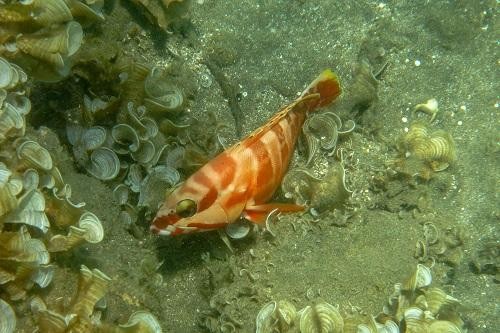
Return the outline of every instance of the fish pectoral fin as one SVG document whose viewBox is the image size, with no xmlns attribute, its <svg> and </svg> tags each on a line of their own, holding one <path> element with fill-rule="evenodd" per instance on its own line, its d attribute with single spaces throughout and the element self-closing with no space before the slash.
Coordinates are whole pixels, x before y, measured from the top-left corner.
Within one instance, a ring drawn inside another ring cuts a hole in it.
<svg viewBox="0 0 500 333">
<path fill-rule="evenodd" d="M 283 213 L 303 211 L 306 207 L 299 205 L 295 204 L 283 203 L 267 203 L 269 204 L 264 204 L 245 207 L 242 216 L 246 219 L 254 223 L 260 224 L 265 222 L 268 216 L 275 211 Z"/>
</svg>

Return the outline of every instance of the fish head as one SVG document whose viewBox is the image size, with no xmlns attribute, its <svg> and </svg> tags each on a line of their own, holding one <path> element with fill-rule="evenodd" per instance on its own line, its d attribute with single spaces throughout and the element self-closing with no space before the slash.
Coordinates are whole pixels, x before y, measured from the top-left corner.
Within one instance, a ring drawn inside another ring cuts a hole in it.
<svg viewBox="0 0 500 333">
<path fill-rule="evenodd" d="M 159 235 L 172 236 L 197 232 L 208 231 L 223 227 L 229 223 L 227 214 L 218 201 L 213 202 L 207 207 L 203 207 L 202 199 L 191 193 L 186 194 L 182 191 L 176 191 L 167 197 L 165 201 L 160 208 L 150 228 L 152 232 Z"/>
</svg>

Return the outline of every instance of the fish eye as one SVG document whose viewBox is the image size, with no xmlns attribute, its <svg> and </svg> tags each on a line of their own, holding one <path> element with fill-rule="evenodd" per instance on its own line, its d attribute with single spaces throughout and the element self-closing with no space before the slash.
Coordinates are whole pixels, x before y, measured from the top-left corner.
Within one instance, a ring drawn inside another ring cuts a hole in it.
<svg viewBox="0 0 500 333">
<path fill-rule="evenodd" d="M 180 201 L 179 201 L 176 206 L 176 214 L 183 218 L 191 217 L 192 216 L 196 213 L 197 209 L 197 205 L 196 205 L 195 201 L 194 201 L 190 199 L 184 199 Z"/>
</svg>

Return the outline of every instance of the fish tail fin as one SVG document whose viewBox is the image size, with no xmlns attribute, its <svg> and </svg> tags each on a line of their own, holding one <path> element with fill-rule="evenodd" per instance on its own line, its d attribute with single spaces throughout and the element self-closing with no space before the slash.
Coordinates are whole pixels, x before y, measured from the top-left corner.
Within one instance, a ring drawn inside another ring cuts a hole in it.
<svg viewBox="0 0 500 333">
<path fill-rule="evenodd" d="M 341 94 L 341 90 L 340 83 L 336 74 L 331 71 L 330 69 L 326 69 L 307 87 L 301 95 L 303 97 L 313 94 L 319 94 L 320 97 L 313 107 L 322 107 L 327 105 L 331 103 Z"/>
</svg>

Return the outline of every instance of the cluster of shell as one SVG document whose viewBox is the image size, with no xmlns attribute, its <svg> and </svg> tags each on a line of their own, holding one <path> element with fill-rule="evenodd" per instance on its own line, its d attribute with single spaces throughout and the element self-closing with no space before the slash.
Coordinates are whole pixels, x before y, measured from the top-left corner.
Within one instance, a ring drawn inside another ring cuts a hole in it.
<svg viewBox="0 0 500 333">
<path fill-rule="evenodd" d="M 256 317 L 256 333 L 276 332 L 281 333 L 320 333 L 397 333 L 401 332 L 414 333 L 423 333 L 427 332 L 440 333 L 458 333 L 462 332 L 463 323 L 455 309 L 460 301 L 448 295 L 441 289 L 429 286 L 432 281 L 430 269 L 420 263 L 413 274 L 403 283 L 396 284 L 394 294 L 390 296 L 388 303 L 380 314 L 375 317 L 362 314 L 357 311 L 351 311 L 342 316 L 338 307 L 325 302 L 319 302 L 313 305 L 309 305 L 297 312 L 295 305 L 288 301 L 284 300 L 278 302 L 272 301 L 263 306 Z"/>
<path fill-rule="evenodd" d="M 82 44 L 83 36 L 82 26 L 104 20 L 100 10 L 103 1 L 51 0 L 30 0 L 26 1 L 3 1 L 0 5 L 0 21 L 2 25 L 0 32 L 0 55 L 16 63 L 25 69 L 30 75 L 42 80 L 54 81 L 69 74 L 71 58 L 78 50 Z"/>
<path fill-rule="evenodd" d="M 146 208 L 147 212 L 155 211 L 158 205 L 164 198 L 165 190 L 175 185 L 181 179 L 177 169 L 184 152 L 183 147 L 178 145 L 169 132 L 184 129 L 187 125 L 177 125 L 164 116 L 180 111 L 184 103 L 184 97 L 182 91 L 165 77 L 165 71 L 157 67 L 150 69 L 145 66 L 135 64 L 125 68 L 119 75 L 122 81 L 123 103 L 116 118 L 117 123 L 110 127 L 104 122 L 99 125 L 100 112 L 107 113 L 106 108 L 114 107 L 99 98 L 84 97 L 83 110 L 76 109 L 77 114 L 67 126 L 67 137 L 73 148 L 73 152 L 76 162 L 98 179 L 115 184 L 114 199 L 123 208 L 121 219 L 128 225 L 135 222 L 138 214 L 137 208 Z"/>
<path fill-rule="evenodd" d="M 445 170 L 456 158 L 455 146 L 454 141 L 449 133 L 443 130 L 438 130 L 430 133 L 427 123 L 420 121 L 413 121 L 408 130 L 398 142 L 398 149 L 403 157 L 393 162 L 404 174 L 417 175 L 425 179 L 431 178 L 433 172 L 437 172 Z"/>
<path fill-rule="evenodd" d="M 38 331 L 42 333 L 63 332 L 92 332 L 96 331 L 100 332 L 127 333 L 161 333 L 162 331 L 157 319 L 150 313 L 143 311 L 139 311 L 132 314 L 126 324 L 117 326 L 108 324 L 101 321 L 102 312 L 106 307 L 104 296 L 107 290 L 108 285 L 111 279 L 102 272 L 97 269 L 91 270 L 82 265 L 80 271 L 80 275 L 76 292 L 72 299 L 68 308 L 63 310 L 64 304 L 59 307 L 63 309 L 56 311 L 48 308 L 44 301 L 40 298 L 35 296 L 30 300 L 31 311 L 35 314 L 38 325 Z"/>
<path fill-rule="evenodd" d="M 448 228 L 444 230 L 440 230 L 431 222 L 426 222 L 423 226 L 423 231 L 424 235 L 423 239 L 418 240 L 416 244 L 415 257 L 417 259 L 422 263 L 430 263 L 431 267 L 434 265 L 435 261 L 442 262 L 454 267 L 458 266 L 463 257 L 463 253 L 462 246 L 466 237 L 464 230 L 455 228 Z"/>
<path fill-rule="evenodd" d="M 309 115 L 304 124 L 302 129 L 303 135 L 301 138 L 307 152 L 307 156 L 305 164 L 308 167 L 320 150 L 324 151 L 329 156 L 333 156 L 335 153 L 339 139 L 353 131 L 355 127 L 355 124 L 353 120 L 349 120 L 344 125 L 338 115 L 332 112 L 317 112 Z"/>
<path fill-rule="evenodd" d="M 27 291 L 37 284 L 42 289 L 50 284 L 54 273 L 54 267 L 50 261 L 50 253 L 68 250 L 83 242 L 96 243 L 103 239 L 103 229 L 100 221 L 93 213 L 83 210 L 85 203 L 74 203 L 71 199 L 71 187 L 65 183 L 48 150 L 35 141 L 30 140 L 25 134 L 26 122 L 25 118 L 32 106 L 23 86 L 27 79 L 25 72 L 19 67 L 0 57 L 0 292 L 11 301 L 18 301 L 27 297 Z M 8 307 L 7 303 L 3 301 L 2 307 Z"/>
<path fill-rule="evenodd" d="M 298 312 L 295 305 L 285 299 L 278 302 L 272 301 L 266 304 L 259 312 L 256 319 L 256 333 L 279 332 L 294 332 L 307 333 L 320 332 L 339 333 L 343 332 L 344 326 L 344 321 L 340 313 L 338 308 L 326 302 L 320 302 L 316 304 L 307 306 Z"/>
<path fill-rule="evenodd" d="M 172 21 L 181 16 L 185 15 L 189 5 L 189 0 L 131 0 L 131 2 L 135 4 L 145 11 L 145 15 L 151 22 L 153 24 L 163 29 L 167 29 L 172 22 Z"/>
<path fill-rule="evenodd" d="M 304 166 L 292 167 L 284 177 L 281 187 L 283 193 L 286 198 L 291 199 L 296 203 L 302 205 L 306 204 L 312 206 L 315 214 L 341 206 L 348 196 L 352 193 L 346 185 L 344 162 L 344 148 L 338 148 L 339 139 L 353 132 L 355 124 L 351 119 L 343 126 L 341 119 L 334 112 L 312 113 L 304 122 L 302 141 L 307 153 Z"/>
</svg>

